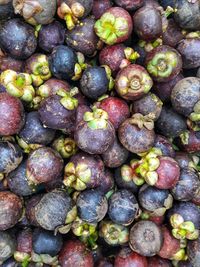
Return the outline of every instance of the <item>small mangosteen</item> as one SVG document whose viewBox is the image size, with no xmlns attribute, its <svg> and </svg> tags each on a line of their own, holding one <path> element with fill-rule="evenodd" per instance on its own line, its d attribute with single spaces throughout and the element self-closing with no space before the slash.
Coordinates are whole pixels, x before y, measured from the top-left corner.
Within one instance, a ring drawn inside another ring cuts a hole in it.
<svg viewBox="0 0 200 267">
<path fill-rule="evenodd" d="M 0 30 L 0 48 L 7 53 L 13 57 L 17 59 L 25 59 L 29 57 L 35 52 L 37 45 L 37 41 L 34 32 L 34 28 L 26 23 L 22 20 L 18 18 L 14 18 L 16 19 L 12 19 L 8 20 Z"/>
<path fill-rule="evenodd" d="M 114 223 L 124 225 L 126 226 L 131 224 L 137 217 L 139 214 L 139 206 L 137 201 L 134 195 L 129 190 L 123 189 L 121 189 L 112 194 L 112 195 L 109 200 L 109 203 L 108 214 L 110 218 Z"/>
<path fill-rule="evenodd" d="M 77 124 L 76 128 L 74 138 L 77 145 L 80 149 L 90 154 L 103 154 L 114 142 L 115 134 L 115 130 L 113 126 L 109 120 L 108 114 L 104 110 L 93 107 L 93 111 L 91 112 L 85 112 L 82 121 Z"/>
<path fill-rule="evenodd" d="M 16 195 L 15 194 L 8 191 L 2 191 L 4 192 L 0 192 L 0 215 L 1 219 L 0 224 L 0 230 L 6 230 L 14 226 L 20 219 L 22 215 L 23 208 L 23 204 L 21 199 Z"/>
<path fill-rule="evenodd" d="M 31 184 L 37 185 L 37 184 L 49 182 L 57 179 L 61 176 L 63 168 L 63 161 L 60 155 L 56 151 L 51 148 L 47 147 L 42 147 L 35 150 L 34 150 L 30 153 L 27 161 L 26 174 L 28 181 Z"/>
<path fill-rule="evenodd" d="M 97 189 L 93 189 L 91 190 L 86 190 L 80 193 L 77 199 L 76 205 L 77 205 L 78 216 L 84 221 L 88 223 L 94 224 L 97 223 L 102 220 L 105 216 L 107 212 L 108 208 L 108 204 L 107 199 L 101 191 Z"/>
<path fill-rule="evenodd" d="M 65 29 L 63 25 L 59 22 L 55 20 L 54 21 L 46 25 L 42 25 L 42 26 L 39 31 L 38 36 L 38 46 L 43 50 L 48 53 L 51 53 L 53 49 L 54 48 L 59 45 L 63 45 L 64 44 L 65 36 Z"/>
<path fill-rule="evenodd" d="M 96 22 L 94 28 L 97 35 L 102 41 L 109 45 L 114 45 L 112 44 L 120 43 L 128 39 L 132 33 L 133 25 L 132 19 L 128 12 L 124 9 L 120 7 L 112 7 L 106 11 Z"/>
<path fill-rule="evenodd" d="M 125 120 L 120 126 L 118 130 L 118 133 L 119 139 L 123 146 L 129 151 L 136 154 L 142 153 L 148 151 L 153 145 L 155 137 L 154 127 L 154 123 L 152 119 L 148 116 L 144 116 L 140 113 L 136 113 L 130 118 Z"/>
<path fill-rule="evenodd" d="M 156 224 L 152 222 L 147 220 L 148 221 L 140 221 L 133 225 L 133 226 L 130 231 L 130 239 L 129 244 L 132 250 L 138 253 L 143 256 L 147 256 L 150 257 L 156 255 L 160 250 L 162 246 L 163 242 L 163 235 L 161 229 Z"/>
<path fill-rule="evenodd" d="M 104 165 L 102 160 L 101 160 L 100 156 L 97 155 L 93 156 L 89 154 L 82 152 L 78 153 L 72 157 L 65 167 L 64 176 L 64 181 L 65 186 L 74 188 L 76 190 L 81 191 L 86 189 L 87 188 L 94 188 L 100 186 L 101 182 L 101 177 L 102 173 L 104 170 Z"/>
<path fill-rule="evenodd" d="M 140 98 L 144 95 L 148 93 L 151 88 L 153 84 L 153 82 L 151 78 L 147 72 L 142 66 L 136 64 L 132 64 L 128 66 L 119 71 L 116 77 L 115 86 L 115 88 L 120 97 L 124 98 L 126 100 L 135 100 Z"/>
</svg>

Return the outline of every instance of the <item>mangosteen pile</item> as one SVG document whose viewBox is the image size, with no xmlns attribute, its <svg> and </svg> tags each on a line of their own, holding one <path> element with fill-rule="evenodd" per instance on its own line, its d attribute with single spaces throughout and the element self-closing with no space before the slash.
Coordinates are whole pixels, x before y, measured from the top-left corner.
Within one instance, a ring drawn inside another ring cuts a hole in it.
<svg viewBox="0 0 200 267">
<path fill-rule="evenodd" d="M 0 267 L 200 267 L 200 1 L 196 0 L 0 0 Z"/>
</svg>

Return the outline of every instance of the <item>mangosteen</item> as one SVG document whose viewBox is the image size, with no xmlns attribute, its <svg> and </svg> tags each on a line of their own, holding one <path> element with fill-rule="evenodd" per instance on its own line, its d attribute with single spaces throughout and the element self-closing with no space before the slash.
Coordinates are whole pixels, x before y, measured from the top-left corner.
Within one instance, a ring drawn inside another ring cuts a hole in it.
<svg viewBox="0 0 200 267">
<path fill-rule="evenodd" d="M 94 0 L 93 2 L 92 11 L 92 15 L 96 18 L 94 19 L 99 19 L 108 9 L 112 7 L 112 3 L 111 0 Z"/>
<path fill-rule="evenodd" d="M 4 264 L 8 258 L 9 259 L 14 254 L 16 247 L 16 241 L 14 237 L 8 232 L 4 231 L 1 231 L 0 234 L 0 260 L 1 266 L 4 266 Z M 11 267 L 13 267 L 12 265 Z"/>
</svg>

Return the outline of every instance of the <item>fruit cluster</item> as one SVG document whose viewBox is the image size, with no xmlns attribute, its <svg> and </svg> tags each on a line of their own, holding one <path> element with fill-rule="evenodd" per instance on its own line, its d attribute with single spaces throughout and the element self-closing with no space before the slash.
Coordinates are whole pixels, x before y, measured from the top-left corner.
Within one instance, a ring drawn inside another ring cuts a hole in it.
<svg viewBox="0 0 200 267">
<path fill-rule="evenodd" d="M 0 267 L 173 267 L 200 267 L 200 84 L 200 1 L 195 0 L 5 0 L 0 0 Z"/>
</svg>

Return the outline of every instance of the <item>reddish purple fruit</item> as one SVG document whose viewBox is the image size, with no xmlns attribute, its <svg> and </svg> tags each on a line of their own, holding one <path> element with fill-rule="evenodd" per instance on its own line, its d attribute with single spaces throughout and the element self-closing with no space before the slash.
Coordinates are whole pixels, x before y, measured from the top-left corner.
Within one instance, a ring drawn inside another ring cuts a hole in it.
<svg viewBox="0 0 200 267">
<path fill-rule="evenodd" d="M 95 0 L 93 1 L 92 12 L 93 16 L 94 14 L 95 19 L 99 19 L 108 9 L 112 7 L 112 2 L 109 0 Z"/>
</svg>

